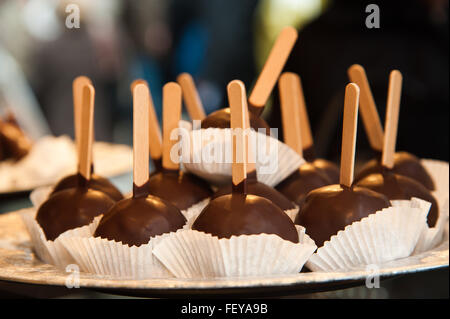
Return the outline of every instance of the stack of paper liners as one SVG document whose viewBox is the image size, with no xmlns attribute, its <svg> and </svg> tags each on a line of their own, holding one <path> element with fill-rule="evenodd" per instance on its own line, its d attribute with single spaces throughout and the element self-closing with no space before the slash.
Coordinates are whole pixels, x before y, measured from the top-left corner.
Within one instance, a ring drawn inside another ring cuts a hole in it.
<svg viewBox="0 0 450 319">
<path fill-rule="evenodd" d="M 386 262 L 410 256 L 413 252 L 423 231 L 427 226 L 427 217 L 431 203 L 414 198 L 408 201 L 396 201 L 392 207 L 386 208 L 350 225 L 335 235 L 321 247 L 311 257 L 307 263 L 307 267 L 314 271 L 326 271 L 349 270 L 373 264 L 379 265 Z"/>
<path fill-rule="evenodd" d="M 210 128 L 206 129 L 200 129 L 191 131 L 187 137 L 183 135 L 182 140 L 185 147 L 187 138 L 189 140 L 188 144 L 190 152 L 182 158 L 184 168 L 190 172 L 202 178 L 215 185 L 220 186 L 229 183 L 231 179 L 231 129 Z M 257 154 L 256 145 L 261 144 L 262 151 L 266 151 L 264 158 L 256 156 L 256 167 L 258 174 L 258 181 L 273 187 L 286 178 L 306 161 L 288 146 L 275 138 L 252 130 L 250 138 L 257 143 L 250 143 L 253 147 L 253 154 Z M 214 160 L 208 161 L 211 156 Z M 270 168 L 265 172 L 263 171 L 267 168 Z"/>
<path fill-rule="evenodd" d="M 233 236 L 229 239 L 216 237 L 202 232 L 191 230 L 180 230 L 169 235 L 156 246 L 153 253 L 176 278 L 202 278 L 261 276 L 298 273 L 309 258 L 317 248 L 313 241 L 305 234 L 304 228 L 297 226 L 297 230 L 299 234 L 299 243 L 297 244 L 281 239 L 278 235 L 269 234 Z"/>
</svg>

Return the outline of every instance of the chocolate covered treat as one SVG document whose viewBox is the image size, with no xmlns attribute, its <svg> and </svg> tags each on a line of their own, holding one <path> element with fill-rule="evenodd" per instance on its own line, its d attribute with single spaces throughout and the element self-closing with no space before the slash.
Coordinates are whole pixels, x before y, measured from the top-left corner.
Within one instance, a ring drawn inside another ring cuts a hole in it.
<svg viewBox="0 0 450 319">
<path fill-rule="evenodd" d="M 299 242 L 298 234 L 294 225 L 289 217 L 277 206 L 265 198 L 247 193 L 246 164 L 248 158 L 247 153 L 248 146 L 246 142 L 245 134 L 241 130 L 233 144 L 232 183 L 233 181 L 232 193 L 215 198 L 205 207 L 194 223 L 192 229 L 211 234 L 220 238 L 230 238 L 231 236 L 267 234 L 274 234 L 284 239 L 295 243 Z M 231 120 L 231 128 L 236 129 L 248 129 L 248 120 L 245 89 L 242 82 L 235 80 L 228 85 L 228 94 L 230 106 L 232 111 Z"/>
<path fill-rule="evenodd" d="M 31 141 L 19 126 L 12 113 L 10 113 L 5 116 L 4 120 L 0 118 L 0 160 L 6 160 L 11 159 L 15 161 L 19 160 L 28 154 L 31 149 L 32 145 Z"/>
<path fill-rule="evenodd" d="M 365 164 L 356 177 L 356 181 L 360 180 L 366 176 L 373 173 L 381 173 L 385 170 L 381 162 L 381 154 L 383 151 L 384 135 L 377 109 L 364 68 L 360 65 L 355 64 L 348 69 L 348 73 L 350 80 L 358 84 L 361 89 L 361 113 L 364 126 L 372 149 L 379 155 L 374 159 Z M 435 186 L 431 177 L 425 168 L 417 157 L 407 152 L 398 152 L 394 154 L 394 164 L 391 170 L 396 174 L 406 176 L 415 180 L 422 184 L 429 190 L 434 190 Z"/>
<path fill-rule="evenodd" d="M 284 136 L 285 143 L 301 156 L 304 157 L 303 148 L 304 137 L 302 126 L 305 125 L 301 119 L 301 113 L 305 111 L 302 105 L 303 96 L 302 93 L 300 79 L 297 74 L 286 72 L 281 75 L 279 82 L 279 86 Z M 333 182 L 329 177 L 326 170 L 318 167 L 313 163 L 307 162 L 278 185 L 276 189 L 296 204 L 300 205 L 307 194 L 312 190 L 323 186 L 332 184 Z M 316 160 L 321 162 L 325 168 L 328 162 L 321 160 Z"/>
<path fill-rule="evenodd" d="M 400 71 L 394 70 L 390 75 L 388 98 L 388 102 L 386 112 L 386 118 L 383 151 L 381 161 L 381 168 L 380 172 L 376 172 L 368 175 L 356 184 L 362 186 L 386 195 L 391 200 L 408 200 L 414 197 L 420 198 L 429 202 L 432 204 L 431 209 L 428 215 L 428 225 L 432 227 L 435 225 L 438 217 L 438 206 L 437 202 L 426 187 L 412 178 L 397 174 L 393 168 L 395 165 L 395 148 L 397 133 L 400 104 L 402 77 Z"/>
<path fill-rule="evenodd" d="M 80 150 L 81 120 L 83 87 L 87 85 L 92 85 L 90 80 L 84 76 L 78 76 L 73 82 L 74 119 L 75 137 L 77 152 L 79 154 L 85 150 Z M 84 183 L 84 187 L 90 188 L 105 193 L 115 201 L 123 199 L 122 193 L 107 179 L 94 173 L 94 167 L 92 161 L 90 164 L 91 174 L 89 179 Z M 60 180 L 53 188 L 52 194 L 71 188 L 78 187 L 80 175 L 76 173 L 76 174 L 69 175 Z M 93 98 L 94 100 L 95 91 L 93 91 Z M 92 148 L 93 141 L 89 144 Z"/>
<path fill-rule="evenodd" d="M 129 246 L 139 246 L 148 243 L 152 237 L 166 233 L 175 231 L 183 227 L 187 221 L 181 213 L 179 209 L 167 201 L 155 196 L 149 194 L 149 136 L 148 132 L 149 126 L 149 96 L 148 87 L 143 84 L 137 84 L 133 90 L 133 100 L 134 104 L 133 121 L 133 147 L 134 151 L 133 186 L 133 194 L 132 198 L 124 199 L 113 206 L 102 218 L 94 234 L 94 236 L 122 243 Z"/>
<path fill-rule="evenodd" d="M 211 197 L 212 191 L 207 183 L 199 178 L 189 173 L 183 172 L 179 169 L 179 163 L 171 159 L 171 149 L 177 141 L 171 140 L 170 137 L 172 130 L 177 128 L 181 115 L 181 87 L 176 83 L 170 83 L 164 86 L 163 93 L 163 140 L 162 171 L 151 176 L 148 185 L 149 193 L 165 200 L 176 206 L 181 210 L 185 210 L 201 201 Z"/>
<path fill-rule="evenodd" d="M 341 160 L 340 183 L 319 188 L 310 192 L 306 197 L 294 222 L 305 227 L 308 235 L 313 239 L 318 247 L 323 246 L 324 242 L 328 240 L 339 231 L 343 229 L 348 225 L 360 220 L 382 209 L 390 206 L 389 200 L 384 195 L 362 187 L 352 186 L 355 155 L 359 94 L 359 88 L 355 83 L 349 83 L 346 88 L 345 97 Z"/>
<path fill-rule="evenodd" d="M 264 66 L 248 99 L 250 114 L 249 113 L 250 123 L 250 127 L 257 131 L 260 129 L 265 129 L 266 134 L 270 136 L 270 127 L 260 116 L 265 106 L 294 45 L 297 39 L 297 31 L 291 27 L 285 27 L 280 33 L 277 38 L 266 61 Z M 221 109 L 212 113 L 205 117 L 202 105 L 197 93 L 192 79 L 181 74 L 178 80 L 182 87 L 183 91 L 183 95 L 190 115 L 192 119 L 201 120 L 201 128 L 205 129 L 210 128 L 230 128 L 230 108 Z"/>
<path fill-rule="evenodd" d="M 93 118 L 94 90 L 91 84 L 86 84 L 83 89 L 82 100 L 80 139 L 80 151 L 78 155 L 79 161 L 79 171 L 77 175 L 78 184 L 72 188 L 66 189 L 57 193 L 52 196 L 39 207 L 36 217 L 36 220 L 42 228 L 47 240 L 55 240 L 59 235 L 68 230 L 87 225 L 92 222 L 95 217 L 106 212 L 114 203 L 112 199 L 104 193 L 87 187 L 91 174 L 91 168 L 92 146 L 91 148 L 93 129 Z"/>
</svg>

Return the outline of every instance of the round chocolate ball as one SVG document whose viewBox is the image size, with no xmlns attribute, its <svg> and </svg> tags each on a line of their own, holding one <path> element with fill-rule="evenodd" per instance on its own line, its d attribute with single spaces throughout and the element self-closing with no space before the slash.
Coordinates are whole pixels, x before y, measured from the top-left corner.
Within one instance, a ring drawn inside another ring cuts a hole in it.
<svg viewBox="0 0 450 319">
<path fill-rule="evenodd" d="M 397 152 L 394 156 L 394 166 L 391 171 L 396 174 L 406 176 L 413 179 L 417 181 L 423 185 L 430 190 L 434 190 L 435 186 L 433 181 L 431 177 L 425 168 L 421 163 L 419 158 L 409 153 L 405 152 Z M 356 181 L 358 181 L 367 176 L 374 173 L 382 173 L 385 169 L 382 165 L 380 159 L 373 159 L 363 166 L 363 167 L 357 176 Z"/>
<path fill-rule="evenodd" d="M 436 200 L 427 188 L 415 180 L 408 177 L 392 173 L 392 172 L 387 171 L 382 174 L 378 173 L 368 175 L 357 183 L 358 186 L 364 187 L 385 195 L 390 200 L 408 200 L 415 197 L 428 201 L 432 204 L 428 217 L 428 225 L 431 227 L 435 226 L 438 216 L 438 205 Z"/>
<path fill-rule="evenodd" d="M 148 185 L 148 189 L 150 194 L 163 199 L 173 204 L 181 210 L 186 210 L 195 204 L 212 196 L 213 193 L 208 184 L 203 180 L 191 174 L 176 170 L 163 170 L 150 177 Z"/>
<path fill-rule="evenodd" d="M 319 169 L 311 163 L 305 163 L 297 170 L 287 178 L 277 185 L 276 189 L 284 195 L 289 199 L 294 202 L 298 205 L 301 205 L 304 199 L 309 192 L 320 187 L 332 184 L 334 184 L 323 170 Z"/>
<path fill-rule="evenodd" d="M 129 246 L 139 246 L 148 243 L 151 238 L 166 233 L 173 232 L 185 226 L 186 220 L 178 208 L 166 201 L 154 196 L 142 196 L 144 197 L 129 198 L 120 201 L 111 208 L 102 218 L 93 236 L 124 243 Z"/>
<path fill-rule="evenodd" d="M 202 120 L 201 127 L 202 129 L 213 128 L 230 128 L 231 115 L 230 114 L 230 108 L 226 108 L 215 111 Z M 257 131 L 261 128 L 266 130 L 266 134 L 270 136 L 270 127 L 261 117 L 257 116 L 250 112 L 249 113 L 250 127 Z"/>
<path fill-rule="evenodd" d="M 248 178 L 246 182 L 246 190 L 247 194 L 259 196 L 267 199 L 283 210 L 287 210 L 294 209 L 295 205 L 291 201 L 291 200 L 275 189 L 263 183 L 257 181 L 256 177 L 254 178 Z M 217 198 L 224 195 L 231 194 L 232 192 L 232 185 L 230 184 L 220 188 L 213 196 L 213 198 Z"/>
<path fill-rule="evenodd" d="M 362 187 L 357 186 L 347 187 L 335 184 L 316 189 L 310 192 L 306 197 L 295 220 L 295 223 L 305 227 L 307 233 L 315 242 L 319 248 L 334 235 L 347 226 L 368 216 L 382 209 L 391 206 L 388 198 L 384 195 Z"/>
<path fill-rule="evenodd" d="M 277 206 L 267 199 L 256 195 L 233 193 L 215 198 L 206 206 L 193 224 L 192 229 L 211 234 L 220 238 L 229 238 L 232 236 L 268 234 L 273 234 L 277 235 L 283 239 L 295 243 L 299 243 L 298 233 L 291 219 Z"/>
<path fill-rule="evenodd" d="M 92 174 L 90 178 L 86 183 L 86 187 L 103 192 L 110 197 L 115 201 L 118 201 L 124 198 L 121 192 L 107 179 L 96 174 Z M 79 182 L 80 176 L 79 174 L 74 174 L 65 177 L 57 183 L 53 189 L 52 194 L 59 192 L 66 189 L 77 187 Z"/>
<path fill-rule="evenodd" d="M 339 183 L 340 173 L 338 166 L 332 162 L 328 161 L 324 159 L 316 159 L 310 163 L 316 167 L 316 168 L 321 170 L 327 175 L 331 182 L 331 184 L 335 184 Z"/>
<path fill-rule="evenodd" d="M 42 228 L 47 240 L 55 240 L 59 235 L 68 230 L 87 225 L 92 222 L 95 217 L 106 212 L 114 205 L 114 201 L 108 196 L 102 192 L 84 187 L 68 188 L 53 195 L 39 207 L 36 217 L 36 220 Z"/>
</svg>

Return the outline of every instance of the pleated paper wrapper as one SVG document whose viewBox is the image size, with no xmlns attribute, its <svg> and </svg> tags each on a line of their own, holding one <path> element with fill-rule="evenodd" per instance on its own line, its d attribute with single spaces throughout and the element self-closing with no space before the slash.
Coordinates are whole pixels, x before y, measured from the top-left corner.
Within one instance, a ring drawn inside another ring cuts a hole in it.
<svg viewBox="0 0 450 319">
<path fill-rule="evenodd" d="M 182 157 L 183 167 L 188 171 L 202 178 L 215 185 L 220 186 L 231 182 L 231 129 L 207 128 L 209 129 L 200 129 L 191 131 L 188 135 L 183 137 L 182 141 L 189 140 L 189 145 L 185 146 L 188 151 Z M 254 137 L 253 141 L 265 141 L 257 143 L 261 146 L 267 142 L 268 147 L 263 146 L 266 152 L 264 156 L 257 156 L 256 145 L 252 145 L 253 149 L 254 158 L 256 158 L 256 168 L 259 181 L 273 187 L 286 178 L 305 162 L 303 158 L 285 144 L 273 137 L 269 137 L 262 133 L 251 131 Z M 216 157 L 208 159 L 210 154 L 215 154 Z M 216 153 L 212 152 L 212 149 L 221 151 Z M 264 140 L 268 137 L 268 141 Z M 225 149 L 230 150 L 226 152 Z"/>
<path fill-rule="evenodd" d="M 70 264 L 74 264 L 74 260 L 62 244 L 61 242 L 62 238 L 67 238 L 74 236 L 82 237 L 93 233 L 100 219 L 100 216 L 96 217 L 92 223 L 86 226 L 81 227 L 66 231 L 53 241 L 47 240 L 41 226 L 38 223 L 35 218 L 36 217 L 37 209 L 32 209 L 21 212 L 21 217 L 30 236 L 34 251 L 39 258 L 46 263 L 51 264 L 61 269 L 65 269 L 66 266 Z"/>
<path fill-rule="evenodd" d="M 396 206 L 391 206 L 353 223 L 335 235 L 321 247 L 317 251 L 307 262 L 307 267 L 313 271 L 331 271 L 356 269 L 366 265 L 380 264 L 394 260 L 410 256 L 413 252 L 426 225 L 426 220 L 431 203 L 415 198 Z"/>
<path fill-rule="evenodd" d="M 155 278 L 166 278 L 173 277 L 170 273 L 155 257 L 152 252 L 155 246 L 162 240 L 173 233 L 169 233 L 151 238 L 148 243 L 140 246 L 131 246 L 112 240 L 108 240 L 103 238 L 93 237 L 95 227 L 90 235 L 87 233 L 82 236 L 77 236 L 65 237 L 60 240 L 62 244 L 73 258 L 82 271 L 107 277 L 113 279 L 128 279 L 139 280 Z M 186 224 L 183 229 L 189 229 Z"/>
<path fill-rule="evenodd" d="M 193 230 L 180 230 L 169 235 L 156 246 L 153 253 L 176 278 L 207 278 L 230 277 L 244 277 L 263 276 L 298 273 L 309 258 L 317 248 L 313 241 L 305 234 L 304 228 L 297 226 L 300 243 L 296 244 L 282 239 L 277 235 L 269 234 L 233 236 L 229 239 L 216 237 L 206 233 Z"/>
</svg>

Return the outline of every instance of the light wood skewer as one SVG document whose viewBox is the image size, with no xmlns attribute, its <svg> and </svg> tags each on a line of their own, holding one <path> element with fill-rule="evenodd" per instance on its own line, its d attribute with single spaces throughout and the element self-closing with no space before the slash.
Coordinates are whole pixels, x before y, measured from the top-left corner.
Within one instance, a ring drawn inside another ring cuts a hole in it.
<svg viewBox="0 0 450 319">
<path fill-rule="evenodd" d="M 193 79 L 191 75 L 187 73 L 181 73 L 177 78 L 178 83 L 181 87 L 184 101 L 191 120 L 203 120 L 206 116 L 202 103 Z"/>
<path fill-rule="evenodd" d="M 93 134 L 94 103 L 95 95 L 94 87 L 90 84 L 88 84 L 83 87 L 82 93 L 80 121 L 80 130 L 79 128 L 80 142 L 78 155 L 79 163 L 79 173 L 87 180 L 89 180 L 91 176 L 92 150 Z"/>
<path fill-rule="evenodd" d="M 271 50 L 263 68 L 257 80 L 248 100 L 249 106 L 249 110 L 256 115 L 260 115 L 281 73 L 293 47 L 297 39 L 298 35 L 296 29 L 292 27 L 284 27 L 278 36 Z"/>
<path fill-rule="evenodd" d="M 356 139 L 357 131 L 357 125 L 359 101 L 359 97 L 360 91 L 358 86 L 355 83 L 351 83 L 346 86 L 345 95 L 343 119 L 342 145 L 341 154 L 340 179 L 340 184 L 347 187 L 351 187 L 353 182 L 355 158 Z"/>
<path fill-rule="evenodd" d="M 348 74 L 350 81 L 356 83 L 360 87 L 361 93 L 361 115 L 371 148 L 379 152 L 383 151 L 384 135 L 383 130 L 377 109 L 370 87 L 365 70 L 361 65 L 355 64 L 348 69 Z"/>
<path fill-rule="evenodd" d="M 72 86 L 73 99 L 74 121 L 74 132 L 75 142 L 77 153 L 81 152 L 80 151 L 80 136 L 81 118 L 81 114 L 83 94 L 83 89 L 85 85 L 92 84 L 90 79 L 85 76 L 79 76 L 74 79 Z"/>
<path fill-rule="evenodd" d="M 162 164 L 163 168 L 170 170 L 179 170 L 179 163 L 172 161 L 170 154 L 173 145 L 177 144 L 177 140 L 171 140 L 170 137 L 172 131 L 179 127 L 179 122 L 181 117 L 182 99 L 182 94 L 181 87 L 176 82 L 169 82 L 163 86 L 163 147 Z"/>
<path fill-rule="evenodd" d="M 390 74 L 389 81 L 389 85 L 387 101 L 386 114 L 385 122 L 384 143 L 382 157 L 382 165 L 387 168 L 392 169 L 394 165 L 394 157 L 396 146 L 397 132 L 399 116 L 401 95 L 402 85 L 402 77 L 401 73 L 397 70 L 393 70 Z"/>
</svg>

